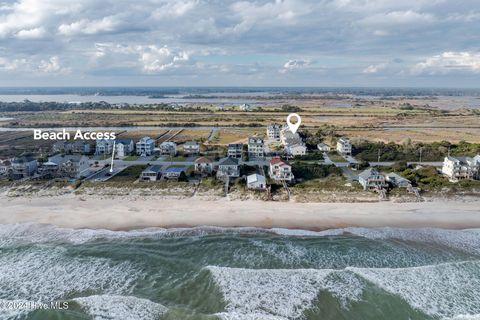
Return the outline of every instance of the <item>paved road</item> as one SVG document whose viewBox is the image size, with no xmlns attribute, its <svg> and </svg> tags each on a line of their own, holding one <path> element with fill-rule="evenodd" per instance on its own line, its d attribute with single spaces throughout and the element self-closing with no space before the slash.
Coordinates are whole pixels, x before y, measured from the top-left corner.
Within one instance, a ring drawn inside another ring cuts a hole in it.
<svg viewBox="0 0 480 320">
<path fill-rule="evenodd" d="M 441 167 L 443 166 L 443 161 L 433 162 L 428 162 L 422 161 L 424 162 L 420 162 L 416 161 L 418 162 L 407 162 L 407 165 L 416 165 L 416 164 L 428 166 Z M 392 161 L 387 161 L 383 162 L 369 162 L 370 166 L 391 166 L 396 163 Z"/>
<path fill-rule="evenodd" d="M 111 173 L 110 171 L 110 167 L 106 167 L 99 170 L 90 176 L 85 179 L 85 180 L 90 181 L 106 181 L 113 177 L 114 176 L 128 167 L 129 166 L 121 165 L 114 165 L 113 171 Z"/>
</svg>

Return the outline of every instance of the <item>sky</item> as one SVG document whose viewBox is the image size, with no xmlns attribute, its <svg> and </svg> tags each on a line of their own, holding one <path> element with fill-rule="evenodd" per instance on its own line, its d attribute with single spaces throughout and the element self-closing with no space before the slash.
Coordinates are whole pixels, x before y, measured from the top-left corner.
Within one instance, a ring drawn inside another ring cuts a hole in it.
<svg viewBox="0 0 480 320">
<path fill-rule="evenodd" d="M 0 86 L 350 86 L 429 87 L 480 87 L 480 0 L 269 0 L 247 1 L 221 0 L 30 0 L 0 1 Z"/>
</svg>

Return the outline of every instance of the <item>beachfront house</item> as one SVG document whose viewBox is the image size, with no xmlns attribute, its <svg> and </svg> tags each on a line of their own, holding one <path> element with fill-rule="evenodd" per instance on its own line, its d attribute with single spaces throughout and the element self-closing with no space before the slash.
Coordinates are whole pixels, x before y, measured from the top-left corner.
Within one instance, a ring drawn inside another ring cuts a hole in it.
<svg viewBox="0 0 480 320">
<path fill-rule="evenodd" d="M 217 174 L 217 178 L 222 179 L 239 177 L 240 175 L 239 161 L 237 158 L 227 157 L 220 160 L 218 166 Z"/>
<path fill-rule="evenodd" d="M 267 131 L 266 133 L 269 140 L 274 141 L 280 141 L 281 129 L 282 129 L 281 125 L 277 124 L 273 124 L 268 126 L 267 127 Z"/>
<path fill-rule="evenodd" d="M 59 176 L 78 179 L 86 176 L 90 173 L 89 166 L 89 160 L 87 156 L 81 155 L 56 155 L 48 158 L 48 162 L 44 166 L 44 172 L 54 173 L 50 171 L 54 170 L 55 166 L 52 165 L 55 164 L 57 168 Z"/>
<path fill-rule="evenodd" d="M 346 155 L 351 155 L 352 153 L 352 145 L 349 139 L 345 137 L 341 137 L 337 142 L 337 144 L 336 149 L 338 153 Z"/>
<path fill-rule="evenodd" d="M 3 160 L 0 160 L 0 175 L 8 175 L 11 170 L 11 161 L 7 159 Z"/>
<path fill-rule="evenodd" d="M 174 180 L 178 180 L 182 177 L 185 177 L 185 168 L 183 167 L 170 167 L 166 169 L 164 173 L 164 177 L 165 179 Z"/>
<path fill-rule="evenodd" d="M 324 152 L 329 152 L 331 149 L 332 148 L 328 145 L 324 143 L 319 143 L 317 146 L 318 150 Z"/>
<path fill-rule="evenodd" d="M 259 159 L 263 159 L 265 152 L 264 140 L 262 138 L 256 137 L 249 137 L 248 140 L 248 155 L 250 160 Z"/>
<path fill-rule="evenodd" d="M 411 182 L 407 179 L 403 177 L 396 173 L 392 172 L 386 175 L 386 181 L 392 185 L 392 187 L 404 188 L 408 188 L 411 187 Z"/>
<path fill-rule="evenodd" d="M 362 186 L 364 190 L 368 190 L 383 189 L 387 187 L 388 185 L 385 176 L 377 171 L 376 169 L 372 168 L 368 168 L 359 174 L 358 181 Z"/>
<path fill-rule="evenodd" d="M 242 158 L 243 144 L 229 144 L 228 147 L 227 156 L 231 158 L 241 159 Z"/>
<path fill-rule="evenodd" d="M 480 155 L 476 155 L 475 157 L 455 157 L 449 156 L 445 157 L 442 168 L 442 172 L 448 179 L 452 181 L 480 179 Z"/>
<path fill-rule="evenodd" d="M 37 171 L 38 167 L 38 163 L 36 159 L 35 159 L 30 156 L 20 156 L 22 157 L 17 157 L 13 159 L 12 164 L 12 173 L 14 178 L 16 179 L 20 179 L 33 176 Z"/>
<path fill-rule="evenodd" d="M 141 181 L 156 181 L 160 179 L 161 175 L 161 168 L 163 168 L 159 165 L 153 165 L 155 166 L 150 166 L 141 172 L 139 179 Z"/>
<path fill-rule="evenodd" d="M 168 141 L 160 144 L 159 149 L 160 147 L 160 154 L 164 156 L 168 156 L 173 157 L 177 154 L 177 148 L 176 143 L 169 141 Z"/>
<path fill-rule="evenodd" d="M 306 146 L 302 143 L 303 144 L 290 144 L 285 146 L 285 153 L 290 156 L 299 156 L 306 155 L 307 150 Z"/>
<path fill-rule="evenodd" d="M 294 179 L 294 175 L 292 173 L 292 169 L 290 165 L 281 159 L 279 158 L 274 158 L 270 161 L 269 166 L 269 174 L 270 178 L 276 181 L 285 181 L 289 182 L 293 180 Z"/>
<path fill-rule="evenodd" d="M 115 153 L 116 157 L 121 158 L 123 158 L 133 153 L 135 147 L 134 143 L 132 139 L 123 139 L 119 140 L 116 140 L 115 149 L 116 147 Z"/>
<path fill-rule="evenodd" d="M 136 155 L 144 157 L 154 155 L 155 141 L 151 138 L 147 136 L 139 140 L 136 144 Z"/>
<path fill-rule="evenodd" d="M 256 173 L 248 176 L 247 177 L 247 188 L 253 190 L 266 190 L 267 186 L 266 184 L 266 180 L 265 176 Z"/>
<path fill-rule="evenodd" d="M 211 175 L 213 172 L 213 162 L 209 159 L 205 157 L 200 157 L 195 160 L 195 172 L 196 174 L 205 175 Z"/>
<path fill-rule="evenodd" d="M 97 139 L 96 142 L 95 155 L 107 155 L 112 153 L 113 147 L 113 141 L 115 140 L 105 139 Z"/>
<path fill-rule="evenodd" d="M 193 141 L 187 141 L 189 142 L 185 142 L 183 146 L 184 153 L 188 155 L 192 155 L 199 154 L 200 150 L 200 146 L 197 142 Z"/>
</svg>

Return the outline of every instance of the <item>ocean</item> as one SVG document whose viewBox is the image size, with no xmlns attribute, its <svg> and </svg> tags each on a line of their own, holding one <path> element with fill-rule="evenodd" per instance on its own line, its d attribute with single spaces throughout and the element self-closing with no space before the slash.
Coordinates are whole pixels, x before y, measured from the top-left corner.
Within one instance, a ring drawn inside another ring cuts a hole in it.
<svg viewBox="0 0 480 320">
<path fill-rule="evenodd" d="M 313 319 L 480 319 L 480 229 L 459 230 L 381 228 L 377 229 L 351 228 L 315 232 L 283 229 L 223 228 L 148 229 L 132 231 L 76 230 L 36 224 L 0 225 L 0 308 L 0 319 L 249 319 L 273 320 L 296 319 Z M 27 303 L 67 302 L 68 309 L 30 309 Z M 10 308 L 15 302 L 18 310 Z"/>
</svg>

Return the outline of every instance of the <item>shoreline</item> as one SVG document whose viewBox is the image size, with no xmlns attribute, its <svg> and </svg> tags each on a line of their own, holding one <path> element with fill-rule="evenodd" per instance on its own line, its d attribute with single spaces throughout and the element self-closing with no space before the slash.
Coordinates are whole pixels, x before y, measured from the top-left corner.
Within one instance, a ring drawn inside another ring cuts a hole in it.
<svg viewBox="0 0 480 320">
<path fill-rule="evenodd" d="M 0 224 L 31 223 L 50 224 L 60 227 L 78 229 L 136 230 L 150 227 L 170 228 L 210 226 L 215 227 L 245 227 L 299 229 L 314 231 L 352 227 L 387 227 L 410 228 L 430 227 L 448 229 L 457 229 L 480 228 L 480 198 L 466 198 L 450 200 L 436 199 L 434 201 L 397 203 L 389 202 L 349 203 L 318 203 L 268 202 L 253 200 L 242 201 L 238 200 L 201 200 L 193 198 L 181 199 L 170 199 L 151 197 L 128 199 L 117 197 L 107 199 L 98 197 L 84 197 L 68 194 L 48 197 L 19 197 L 13 198 L 0 195 L 2 206 L 0 214 Z"/>
</svg>

